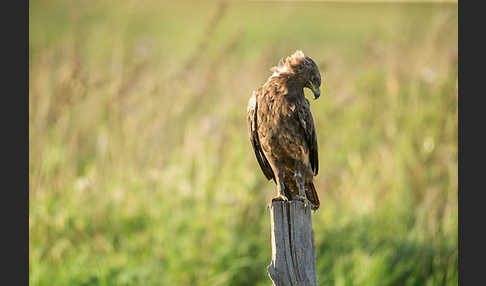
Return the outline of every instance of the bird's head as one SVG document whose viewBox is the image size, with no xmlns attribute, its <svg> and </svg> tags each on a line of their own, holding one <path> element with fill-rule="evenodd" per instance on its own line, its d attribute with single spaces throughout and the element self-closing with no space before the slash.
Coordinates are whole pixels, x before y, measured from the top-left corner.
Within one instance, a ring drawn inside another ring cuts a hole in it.
<svg viewBox="0 0 486 286">
<path fill-rule="evenodd" d="M 309 57 L 304 55 L 303 51 L 297 50 L 295 53 L 284 59 L 281 59 L 277 67 L 272 68 L 273 74 L 287 74 L 291 76 L 303 87 L 307 87 L 312 91 L 314 95 L 314 99 L 319 98 L 320 94 L 321 76 L 318 68 L 315 62 Z"/>
</svg>

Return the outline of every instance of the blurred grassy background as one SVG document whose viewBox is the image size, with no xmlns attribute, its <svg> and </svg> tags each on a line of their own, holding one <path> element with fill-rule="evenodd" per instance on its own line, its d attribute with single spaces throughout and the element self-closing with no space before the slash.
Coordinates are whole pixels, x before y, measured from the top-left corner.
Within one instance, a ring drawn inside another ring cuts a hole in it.
<svg viewBox="0 0 486 286">
<path fill-rule="evenodd" d="M 457 4 L 437 4 L 253 3 L 233 2 L 223 5 L 217 2 L 107 1 L 34 1 L 30 1 L 29 89 L 30 285 L 270 285 L 265 269 L 271 259 L 269 214 L 266 205 L 275 193 L 274 184 L 266 181 L 255 159 L 247 136 L 246 105 L 251 92 L 262 85 L 279 59 L 300 48 L 317 62 L 324 77 L 325 96 L 310 102 L 319 139 L 320 171 L 315 181 L 322 202 L 320 210 L 313 215 L 319 285 L 457 285 L 457 171 Z"/>
</svg>

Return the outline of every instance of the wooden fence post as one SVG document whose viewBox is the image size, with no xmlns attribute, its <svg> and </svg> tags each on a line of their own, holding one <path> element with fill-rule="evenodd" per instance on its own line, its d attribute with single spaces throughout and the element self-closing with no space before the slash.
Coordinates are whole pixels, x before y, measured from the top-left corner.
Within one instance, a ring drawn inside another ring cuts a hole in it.
<svg viewBox="0 0 486 286">
<path fill-rule="evenodd" d="M 272 260 L 267 270 L 274 286 L 317 286 L 315 249 L 314 244 L 314 232 L 312 228 L 311 209 L 309 205 L 305 205 L 302 201 L 272 201 L 270 208 L 271 218 L 271 222 Z"/>
</svg>

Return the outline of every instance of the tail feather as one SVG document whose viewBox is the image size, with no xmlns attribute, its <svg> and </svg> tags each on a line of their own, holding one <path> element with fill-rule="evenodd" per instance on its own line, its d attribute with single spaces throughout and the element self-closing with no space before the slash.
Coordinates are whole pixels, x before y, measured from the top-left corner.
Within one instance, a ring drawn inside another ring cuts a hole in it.
<svg viewBox="0 0 486 286">
<path fill-rule="evenodd" d="M 319 198 L 313 182 L 309 182 L 306 187 L 306 196 L 309 201 L 313 204 L 312 208 L 313 210 L 317 210 L 319 208 L 320 204 Z"/>
</svg>

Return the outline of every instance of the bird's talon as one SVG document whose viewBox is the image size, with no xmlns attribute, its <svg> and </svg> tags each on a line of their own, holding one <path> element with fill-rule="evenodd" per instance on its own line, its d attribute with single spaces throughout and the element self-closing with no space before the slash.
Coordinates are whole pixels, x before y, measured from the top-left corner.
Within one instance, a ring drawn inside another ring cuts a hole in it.
<svg viewBox="0 0 486 286">
<path fill-rule="evenodd" d="M 288 201 L 288 198 L 285 196 L 281 194 L 277 195 L 279 196 L 273 198 L 272 201 Z"/>
<path fill-rule="evenodd" d="M 308 201 L 306 197 L 300 195 L 296 195 L 295 197 L 296 199 L 301 201 L 307 204 L 307 200 Z"/>
</svg>

